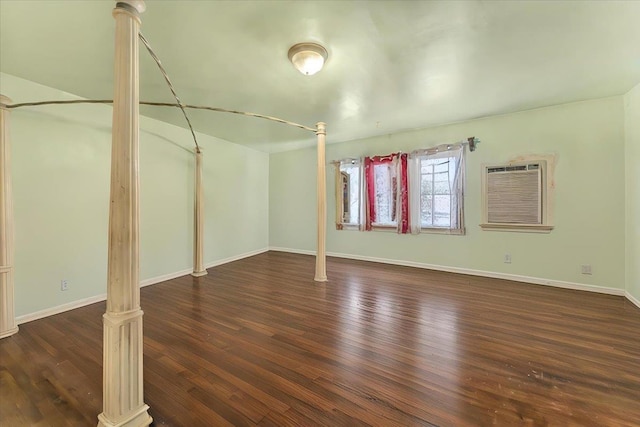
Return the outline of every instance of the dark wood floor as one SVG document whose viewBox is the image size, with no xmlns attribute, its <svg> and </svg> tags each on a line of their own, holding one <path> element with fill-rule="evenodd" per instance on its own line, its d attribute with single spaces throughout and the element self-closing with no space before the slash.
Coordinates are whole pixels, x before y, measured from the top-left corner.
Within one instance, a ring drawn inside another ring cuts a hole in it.
<svg viewBox="0 0 640 427">
<path fill-rule="evenodd" d="M 320 284 L 313 282 L 313 257 L 272 252 L 211 269 L 209 275 L 198 279 L 187 276 L 143 289 L 141 302 L 145 315 L 144 367 L 145 397 L 156 426 L 361 426 L 640 426 L 640 310 L 624 298 L 402 267 L 330 258 L 328 264 L 329 283 Z M 22 325 L 19 334 L 0 341 L 0 426 L 95 426 L 101 409 L 102 317 L 104 302 Z"/>
</svg>

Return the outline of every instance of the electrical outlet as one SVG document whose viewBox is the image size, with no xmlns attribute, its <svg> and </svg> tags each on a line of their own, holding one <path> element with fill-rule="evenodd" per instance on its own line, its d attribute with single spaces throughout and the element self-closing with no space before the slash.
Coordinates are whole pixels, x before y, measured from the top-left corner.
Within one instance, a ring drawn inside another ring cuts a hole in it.
<svg viewBox="0 0 640 427">
<path fill-rule="evenodd" d="M 583 274 L 590 275 L 592 274 L 591 265 L 582 265 L 581 268 L 581 273 Z"/>
<path fill-rule="evenodd" d="M 511 262 L 511 255 L 509 254 L 505 254 L 504 257 L 504 263 L 506 263 L 510 264 Z"/>
<path fill-rule="evenodd" d="M 60 287 L 61 291 L 67 291 L 68 289 L 68 280 L 64 279 L 60 281 Z"/>
</svg>

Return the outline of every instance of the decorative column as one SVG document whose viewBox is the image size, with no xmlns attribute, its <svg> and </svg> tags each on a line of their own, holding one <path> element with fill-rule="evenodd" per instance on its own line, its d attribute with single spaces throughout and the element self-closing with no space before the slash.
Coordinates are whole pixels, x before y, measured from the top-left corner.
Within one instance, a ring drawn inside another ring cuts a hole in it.
<svg viewBox="0 0 640 427">
<path fill-rule="evenodd" d="M 325 154 L 326 124 L 318 121 L 316 133 L 318 141 L 317 142 L 317 245 L 316 262 L 315 281 L 323 282 L 327 281 L 326 270 L 326 177 Z"/>
<path fill-rule="evenodd" d="M 13 273 L 14 253 L 14 239 L 13 206 L 11 176 L 11 153 L 9 139 L 8 124 L 9 110 L 4 106 L 12 103 L 8 97 L 0 95 L 0 119 L 0 339 L 17 333 L 18 329 L 15 319 L 14 302 L 14 277 Z"/>
<path fill-rule="evenodd" d="M 144 0 L 120 0 L 113 12 L 115 20 L 115 58 L 110 197 L 107 296 L 107 310 L 103 317 L 104 331 L 103 358 L 103 411 L 98 417 L 98 427 L 132 427 L 147 426 L 153 421 L 147 412 L 148 407 L 143 400 L 143 313 L 140 306 L 139 271 L 139 90 L 138 35 L 141 22 L 139 15 L 145 10 Z"/>
<path fill-rule="evenodd" d="M 202 154 L 201 149 L 197 148 L 195 150 L 195 186 L 194 219 L 194 268 L 191 274 L 192 276 L 197 277 L 207 275 L 208 273 L 203 264 L 204 219 L 204 194 L 202 184 Z"/>
</svg>

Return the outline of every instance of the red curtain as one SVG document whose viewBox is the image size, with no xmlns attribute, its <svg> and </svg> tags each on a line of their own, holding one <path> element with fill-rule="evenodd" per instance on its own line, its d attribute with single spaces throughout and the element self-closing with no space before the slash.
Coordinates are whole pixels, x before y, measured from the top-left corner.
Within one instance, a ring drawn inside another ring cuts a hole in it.
<svg viewBox="0 0 640 427">
<path fill-rule="evenodd" d="M 408 218 L 409 214 L 408 205 L 408 157 L 406 153 L 400 154 L 400 179 L 401 185 L 400 192 L 401 214 L 399 219 L 398 217 L 398 233 L 406 234 L 409 230 L 409 223 Z"/>
<path fill-rule="evenodd" d="M 366 215 L 365 222 L 365 228 L 368 232 L 372 230 L 372 224 L 375 220 L 375 189 L 374 180 L 373 159 L 370 157 L 365 157 L 364 161 L 365 167 L 365 178 L 366 186 L 367 202 L 365 208 Z"/>
</svg>

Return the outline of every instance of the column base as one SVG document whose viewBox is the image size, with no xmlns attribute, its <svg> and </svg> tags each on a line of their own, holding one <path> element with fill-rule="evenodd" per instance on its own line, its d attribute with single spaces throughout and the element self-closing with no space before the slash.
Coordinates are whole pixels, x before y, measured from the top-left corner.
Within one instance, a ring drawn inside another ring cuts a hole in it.
<svg viewBox="0 0 640 427">
<path fill-rule="evenodd" d="M 320 282 L 324 282 L 328 281 L 327 276 L 315 276 L 314 281 Z"/>
<path fill-rule="evenodd" d="M 137 411 L 133 413 L 125 419 L 117 421 L 112 421 L 107 419 L 104 413 L 98 414 L 98 427 L 146 427 L 150 425 L 153 421 L 151 417 L 148 413 L 149 406 L 145 404 Z"/>
<path fill-rule="evenodd" d="M 208 272 L 205 268 L 205 270 L 198 272 L 195 271 L 190 274 L 194 277 L 200 277 L 204 276 L 208 274 Z"/>
<path fill-rule="evenodd" d="M 119 313 L 108 312 L 103 315 L 104 333 L 103 356 L 103 412 L 98 417 L 98 427 L 146 427 L 153 421 L 147 412 L 148 408 L 143 399 L 143 327 L 142 323 L 143 311 L 138 308 L 130 311 Z"/>
<path fill-rule="evenodd" d="M 0 339 L 11 336 L 18 332 L 19 328 L 17 326 L 1 333 L 0 334 Z"/>
</svg>

